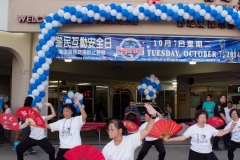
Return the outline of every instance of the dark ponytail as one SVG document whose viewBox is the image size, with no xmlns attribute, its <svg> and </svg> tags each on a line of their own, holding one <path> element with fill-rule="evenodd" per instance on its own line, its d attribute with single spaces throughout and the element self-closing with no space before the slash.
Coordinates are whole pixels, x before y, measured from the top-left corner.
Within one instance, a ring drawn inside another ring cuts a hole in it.
<svg viewBox="0 0 240 160">
<path fill-rule="evenodd" d="M 108 127 L 110 123 L 111 125 L 111 123 L 115 125 L 114 126 L 118 129 L 122 129 L 122 135 L 126 135 L 124 136 L 128 135 L 128 133 L 127 129 L 124 125 L 122 121 L 118 119 L 111 119 L 108 124 Z"/>
<path fill-rule="evenodd" d="M 24 106 L 26 107 L 30 107 L 32 103 L 33 99 L 31 96 L 29 96 L 25 98 Z"/>
</svg>

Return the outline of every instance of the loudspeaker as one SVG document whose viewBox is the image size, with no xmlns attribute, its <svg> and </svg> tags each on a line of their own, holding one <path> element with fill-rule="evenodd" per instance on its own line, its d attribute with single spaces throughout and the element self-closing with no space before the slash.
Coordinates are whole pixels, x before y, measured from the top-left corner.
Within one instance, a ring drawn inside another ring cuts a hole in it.
<svg viewBox="0 0 240 160">
<path fill-rule="evenodd" d="M 190 77 L 189 79 L 188 77 L 188 83 L 189 85 L 193 85 L 195 81 L 194 78 Z"/>
<path fill-rule="evenodd" d="M 66 81 L 62 81 L 61 84 L 62 85 L 66 85 Z"/>
</svg>

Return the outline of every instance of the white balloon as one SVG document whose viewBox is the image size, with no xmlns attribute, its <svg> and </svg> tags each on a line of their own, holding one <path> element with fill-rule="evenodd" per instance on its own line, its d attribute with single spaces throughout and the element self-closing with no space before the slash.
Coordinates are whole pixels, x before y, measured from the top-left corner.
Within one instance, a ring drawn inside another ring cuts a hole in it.
<svg viewBox="0 0 240 160">
<path fill-rule="evenodd" d="M 41 29 L 41 33 L 44 35 L 48 33 L 48 30 L 46 28 L 42 28 L 44 29 Z"/>
<path fill-rule="evenodd" d="M 100 10 L 104 10 L 105 6 L 104 4 L 100 4 L 98 5 L 99 9 Z"/>
<path fill-rule="evenodd" d="M 40 110 L 42 109 L 43 105 L 42 103 L 36 103 L 36 106 L 38 106 Z"/>
<path fill-rule="evenodd" d="M 73 98 L 74 97 L 74 93 L 71 91 L 70 90 L 67 94 L 69 98 Z"/>
<path fill-rule="evenodd" d="M 160 9 L 157 9 L 155 12 L 156 17 L 157 16 L 161 16 L 162 13 Z"/>
<path fill-rule="evenodd" d="M 32 95 L 37 96 L 40 94 L 39 90 L 35 89 L 32 91 Z"/>
<path fill-rule="evenodd" d="M 193 20 L 194 18 L 195 17 L 191 16 L 190 15 L 189 20 Z"/>
<path fill-rule="evenodd" d="M 155 80 L 154 77 L 151 77 L 150 80 L 152 82 L 156 81 Z"/>
<path fill-rule="evenodd" d="M 36 80 L 37 79 L 39 79 L 39 75 L 37 73 L 33 73 L 32 76 L 32 78 Z"/>
<path fill-rule="evenodd" d="M 178 15 L 181 16 L 183 16 L 185 12 L 184 11 L 183 9 L 179 9 L 178 11 Z"/>
<path fill-rule="evenodd" d="M 45 86 L 44 85 L 40 85 L 37 87 L 37 91 L 38 90 L 41 92 L 45 90 Z"/>
<path fill-rule="evenodd" d="M 147 86 L 144 82 L 142 85 L 143 90 L 144 89 L 148 88 L 147 87 Z"/>
<path fill-rule="evenodd" d="M 201 9 L 200 4 L 199 6 L 198 4 L 194 6 L 194 10 L 197 12 L 199 12 Z"/>
<path fill-rule="evenodd" d="M 194 4 L 188 4 L 188 5 L 190 9 L 194 9 Z"/>
<path fill-rule="evenodd" d="M 49 13 L 49 15 L 47 16 L 53 17 L 54 14 L 53 13 Z"/>
<path fill-rule="evenodd" d="M 59 11 L 58 9 L 58 14 L 61 18 L 62 17 L 64 16 L 64 11 L 61 9 Z"/>
<path fill-rule="evenodd" d="M 72 100 L 71 99 L 67 99 L 66 98 L 65 103 L 72 103 Z"/>
<path fill-rule="evenodd" d="M 52 20 L 52 26 L 54 27 L 58 27 L 59 24 L 58 21 L 54 20 L 53 22 Z"/>
<path fill-rule="evenodd" d="M 127 4 L 126 3 L 122 3 L 121 5 L 122 9 L 127 9 Z"/>
<path fill-rule="evenodd" d="M 189 13 L 185 12 L 187 13 L 184 13 L 183 18 L 186 20 L 188 20 L 190 17 Z"/>
<path fill-rule="evenodd" d="M 132 13 L 133 13 L 134 16 L 138 16 L 140 12 L 139 11 L 138 9 L 133 9 Z"/>
<path fill-rule="evenodd" d="M 71 16 L 71 21 L 74 22 L 78 21 L 77 20 L 77 17 L 74 15 Z"/>
<path fill-rule="evenodd" d="M 228 16 L 228 12 L 225 10 L 224 9 L 221 13 L 222 18 L 223 17 L 227 17 Z"/>
<path fill-rule="evenodd" d="M 50 58 L 46 58 L 46 63 L 50 65 L 51 63 L 52 65 L 52 59 Z"/>
<path fill-rule="evenodd" d="M 50 40 L 48 40 L 47 43 L 48 46 L 50 47 L 54 46 L 54 41 Z"/>
<path fill-rule="evenodd" d="M 199 12 L 199 13 L 201 16 L 205 16 L 206 14 L 206 10 L 205 9 L 201 9 Z"/>
<path fill-rule="evenodd" d="M 167 18 L 167 14 L 166 13 L 162 13 L 161 16 L 161 17 L 162 20 L 166 20 Z"/>
<path fill-rule="evenodd" d="M 127 17 L 123 16 L 122 19 L 124 21 L 128 20 L 127 19 Z"/>
<path fill-rule="evenodd" d="M 43 45 L 42 48 L 43 51 L 45 52 L 49 50 L 49 46 L 47 45 Z"/>
<path fill-rule="evenodd" d="M 216 8 L 215 5 L 210 5 L 211 9 L 212 10 Z"/>
<path fill-rule="evenodd" d="M 38 39 L 41 40 L 39 39 L 44 39 L 44 35 L 43 34 L 39 34 Z"/>
<path fill-rule="evenodd" d="M 93 16 L 94 18 L 94 12 L 91 10 L 90 9 L 87 13 L 88 17 L 92 18 Z"/>
<path fill-rule="evenodd" d="M 38 54 L 37 53 L 38 57 L 44 57 L 45 56 L 45 52 L 41 50 L 37 52 L 39 53 Z"/>
<path fill-rule="evenodd" d="M 152 77 L 154 79 L 156 76 L 153 74 L 151 74 L 150 76 L 150 80 Z"/>
<path fill-rule="evenodd" d="M 35 83 L 35 79 L 31 78 L 30 81 L 31 84 Z"/>
<path fill-rule="evenodd" d="M 149 91 L 148 89 L 145 89 L 144 92 L 145 95 L 148 95 Z"/>
<path fill-rule="evenodd" d="M 34 58 L 34 62 L 38 62 L 40 57 L 39 56 L 35 56 Z"/>
<path fill-rule="evenodd" d="M 137 87 L 138 90 L 142 88 L 141 84 L 140 86 L 139 84 Z M 34 80 L 34 82 L 35 82 L 35 81 Z"/>
<path fill-rule="evenodd" d="M 229 16 L 225 17 L 225 19 L 227 22 L 231 22 L 232 20 L 232 16 L 231 15 L 227 15 Z"/>
<path fill-rule="evenodd" d="M 166 6 L 169 10 L 170 9 L 172 8 L 172 4 L 168 3 L 167 2 Z"/>
<path fill-rule="evenodd" d="M 206 13 L 204 17 L 205 20 L 210 20 L 211 16 L 209 13 Z"/>
<path fill-rule="evenodd" d="M 111 9 L 111 7 L 109 6 L 107 6 L 103 9 L 107 12 L 105 13 L 110 13 Z"/>
<path fill-rule="evenodd" d="M 157 92 L 155 88 L 153 88 L 152 92 L 155 93 Z"/>
<path fill-rule="evenodd" d="M 53 28 L 52 23 L 46 23 L 45 26 L 46 29 L 51 30 Z"/>
<path fill-rule="evenodd" d="M 153 86 L 151 85 L 150 85 L 146 88 L 150 91 L 154 90 L 153 89 Z"/>
<path fill-rule="evenodd" d="M 121 13 L 117 13 L 116 18 L 116 19 L 121 20 L 122 18 L 122 14 Z"/>
<path fill-rule="evenodd" d="M 172 19 L 171 15 L 170 17 L 169 15 L 167 18 L 167 21 L 171 21 Z"/>
<path fill-rule="evenodd" d="M 146 95 L 146 99 L 149 100 L 151 100 L 151 97 L 148 95 Z"/>
<path fill-rule="evenodd" d="M 153 13 L 154 13 L 156 9 L 155 5 L 151 5 L 149 8 L 149 10 Z"/>
<path fill-rule="evenodd" d="M 177 5 L 174 5 L 172 8 L 172 9 L 176 14 L 178 12 L 179 8 Z"/>
<path fill-rule="evenodd" d="M 117 15 L 117 11 L 114 9 L 110 11 L 111 16 L 116 16 Z"/>
<path fill-rule="evenodd" d="M 233 18 L 229 23 L 232 24 L 236 23 L 235 22 Z"/>
<path fill-rule="evenodd" d="M 149 9 L 149 4 L 148 3 L 144 3 L 143 6 L 145 9 Z"/>
<path fill-rule="evenodd" d="M 62 24 L 61 24 L 60 20 L 58 23 L 58 27 L 62 27 L 64 25 Z"/>
<path fill-rule="evenodd" d="M 45 70 L 49 70 L 50 67 L 48 63 L 45 62 L 42 66 L 42 69 Z"/>
<path fill-rule="evenodd" d="M 82 6 L 80 5 L 79 5 L 75 6 L 75 7 L 77 11 L 81 11 Z"/>
<path fill-rule="evenodd" d="M 81 93 L 77 92 L 73 95 L 76 97 L 79 97 L 77 96 Z"/>
<path fill-rule="evenodd" d="M 88 10 L 86 7 L 82 7 L 81 10 L 81 11 L 83 14 L 87 14 Z"/>
<path fill-rule="evenodd" d="M 129 13 L 132 13 L 133 11 L 133 7 L 131 6 L 127 6 L 127 9 Z"/>
<path fill-rule="evenodd" d="M 83 95 L 81 94 L 79 94 L 77 98 L 79 99 L 77 100 L 82 100 L 83 99 Z"/>
<path fill-rule="evenodd" d="M 69 12 L 65 12 L 64 14 L 64 18 L 67 20 L 69 20 L 71 18 L 71 14 Z"/>
<path fill-rule="evenodd" d="M 105 17 L 102 17 L 101 15 L 100 20 L 102 22 L 104 22 L 105 21 Z"/>
<path fill-rule="evenodd" d="M 214 21 L 215 20 L 214 17 L 211 16 L 210 20 L 208 21 Z"/>
<path fill-rule="evenodd" d="M 80 18 L 78 18 L 77 21 L 78 23 L 82 23 L 84 21 Z"/>
<path fill-rule="evenodd" d="M 44 71 L 42 68 L 38 68 L 37 71 L 38 74 L 41 75 L 45 72 Z"/>
<path fill-rule="evenodd" d="M 160 82 L 159 80 L 155 80 L 155 82 L 157 85 L 161 83 Z"/>
<path fill-rule="evenodd" d="M 217 6 L 216 9 L 217 13 L 221 13 L 223 10 L 222 6 Z"/>
<path fill-rule="evenodd" d="M 99 20 L 100 18 L 100 14 L 99 13 L 95 13 L 94 16 L 94 17 L 95 20 Z"/>
<path fill-rule="evenodd" d="M 143 13 L 139 13 L 138 18 L 140 20 L 144 20 L 145 16 Z"/>
<path fill-rule="evenodd" d="M 152 98 L 155 99 L 156 98 L 156 94 L 154 94 Z"/>
<path fill-rule="evenodd" d="M 85 105 L 83 104 L 80 105 L 84 108 L 85 108 Z"/>
<path fill-rule="evenodd" d="M 41 85 L 46 86 L 44 87 L 48 86 L 48 80 L 46 80 L 42 82 Z"/>
</svg>

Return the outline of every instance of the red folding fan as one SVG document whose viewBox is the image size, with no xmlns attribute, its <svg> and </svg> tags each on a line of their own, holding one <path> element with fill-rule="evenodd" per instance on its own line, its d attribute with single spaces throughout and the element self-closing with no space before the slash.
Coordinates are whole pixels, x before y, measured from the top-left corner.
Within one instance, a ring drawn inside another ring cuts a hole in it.
<svg viewBox="0 0 240 160">
<path fill-rule="evenodd" d="M 45 122 L 42 118 L 42 117 L 38 112 L 33 109 L 29 107 L 23 107 L 19 108 L 16 112 L 16 116 L 17 116 L 22 119 L 24 120 L 27 119 L 31 119 L 35 122 L 34 123 L 33 125 L 38 127 L 45 128 L 46 128 L 45 123 Z"/>
<path fill-rule="evenodd" d="M 125 127 L 127 128 L 129 134 L 130 133 L 134 133 L 138 131 L 139 127 L 137 126 L 138 125 L 133 122 L 128 120 L 124 120 L 122 121 Z"/>
<path fill-rule="evenodd" d="M 171 120 L 159 120 L 155 122 L 153 127 L 152 129 L 148 135 L 149 137 L 158 138 L 167 139 L 182 130 L 183 126 L 181 124 L 177 124 L 177 123 Z"/>
<path fill-rule="evenodd" d="M 0 114 L 0 123 L 3 125 L 4 129 L 17 131 L 19 130 L 19 126 L 17 118 L 10 114 Z"/>
<path fill-rule="evenodd" d="M 226 123 L 219 117 L 213 116 L 215 117 L 208 118 L 206 123 L 209 124 L 215 128 L 218 128 L 224 125 Z"/>
<path fill-rule="evenodd" d="M 77 146 L 71 149 L 64 154 L 64 158 L 66 158 L 68 160 L 105 160 L 104 156 L 103 155 L 98 149 L 93 146 L 89 145 L 80 145 L 78 146 Z"/>
</svg>

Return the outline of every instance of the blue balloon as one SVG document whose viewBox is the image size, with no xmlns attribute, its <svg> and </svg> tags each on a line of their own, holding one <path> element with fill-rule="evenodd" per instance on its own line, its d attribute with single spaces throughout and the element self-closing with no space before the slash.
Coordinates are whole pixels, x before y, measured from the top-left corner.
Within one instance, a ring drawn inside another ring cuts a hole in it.
<svg viewBox="0 0 240 160">
<path fill-rule="evenodd" d="M 200 14 L 199 13 L 195 13 L 194 17 L 197 21 L 198 20 L 200 19 Z"/>
<path fill-rule="evenodd" d="M 40 39 L 39 42 L 40 45 L 42 46 L 46 44 L 46 41 L 44 39 Z"/>
<path fill-rule="evenodd" d="M 35 83 L 37 86 L 41 84 L 42 83 L 40 79 L 36 79 L 35 82 Z"/>
<path fill-rule="evenodd" d="M 74 7 L 70 7 L 69 12 L 72 16 L 73 15 L 76 13 L 76 8 Z"/>
<path fill-rule="evenodd" d="M 70 19 L 66 21 L 66 24 L 71 24 L 72 23 L 71 19 Z"/>
<path fill-rule="evenodd" d="M 206 6 L 205 9 L 207 13 L 210 13 L 211 11 L 211 7 L 210 6 Z"/>
<path fill-rule="evenodd" d="M 105 16 L 106 15 L 106 11 L 104 10 L 100 10 L 99 14 L 102 16 Z"/>
<path fill-rule="evenodd" d="M 39 63 L 42 64 L 43 64 L 47 61 L 46 60 L 44 57 L 40 57 L 39 59 Z"/>
<path fill-rule="evenodd" d="M 76 13 L 76 17 L 79 18 L 83 17 L 82 16 L 82 12 L 78 11 Z"/>
<path fill-rule="evenodd" d="M 239 26 L 240 24 L 240 18 L 239 18 L 236 20 L 235 21 L 236 26 Z"/>
<path fill-rule="evenodd" d="M 106 19 L 109 20 L 111 20 L 111 16 L 112 17 L 110 13 L 107 13 L 106 15 Z"/>
<path fill-rule="evenodd" d="M 137 22 L 138 22 L 138 16 L 134 16 L 134 20 L 132 21 Z"/>
<path fill-rule="evenodd" d="M 117 12 L 121 12 L 122 11 L 122 7 L 118 5 L 116 8 Z"/>
<path fill-rule="evenodd" d="M 54 29 L 50 29 L 52 30 L 49 30 L 49 34 L 52 36 L 55 36 L 56 35 L 56 31 Z"/>
<path fill-rule="evenodd" d="M 60 23 L 63 24 L 67 23 L 66 22 L 66 19 L 63 17 L 60 18 Z"/>
<path fill-rule="evenodd" d="M 80 102 L 78 103 L 83 104 L 83 99 L 78 101 Z"/>
<path fill-rule="evenodd" d="M 194 16 L 196 12 L 195 11 L 194 9 L 190 9 L 189 11 L 189 15 Z"/>
<path fill-rule="evenodd" d="M 45 28 L 45 24 L 47 23 L 42 22 L 41 24 L 40 22 L 40 27 L 41 29 Z"/>
<path fill-rule="evenodd" d="M 155 20 L 155 16 L 156 17 L 154 13 L 151 13 L 150 15 L 150 19 L 153 20 Z"/>
<path fill-rule="evenodd" d="M 111 9 L 115 9 L 116 8 L 116 4 L 112 3 L 110 5 Z"/>
<path fill-rule="evenodd" d="M 239 13 L 235 12 L 231 15 L 234 20 L 236 20 L 238 18 L 238 14 Z"/>
<path fill-rule="evenodd" d="M 37 71 L 36 67 L 35 69 L 34 67 L 32 70 L 32 73 L 36 73 Z"/>
<path fill-rule="evenodd" d="M 35 98 L 36 103 L 37 102 L 41 102 L 42 98 L 43 97 L 37 96 Z"/>
<path fill-rule="evenodd" d="M 201 16 L 199 19 L 200 23 L 201 22 L 205 20 L 204 17 Z"/>
<path fill-rule="evenodd" d="M 189 12 L 190 7 L 187 5 L 186 4 L 183 8 L 183 9 L 185 12 Z"/>
<path fill-rule="evenodd" d="M 32 94 L 32 90 L 28 90 L 28 95 L 31 95 Z"/>
<path fill-rule="evenodd" d="M 52 56 L 52 52 L 51 51 L 47 51 L 46 53 L 45 51 L 45 55 L 47 58 L 51 58 Z"/>
<path fill-rule="evenodd" d="M 239 26 L 238 24 L 237 29 L 240 29 L 240 25 Z"/>
<path fill-rule="evenodd" d="M 218 14 L 216 10 L 211 10 L 210 15 L 214 17 Z"/>
<path fill-rule="evenodd" d="M 75 106 L 76 112 L 79 113 L 80 113 L 80 110 L 78 106 Z"/>
<path fill-rule="evenodd" d="M 154 92 L 151 91 L 147 94 L 151 97 L 155 96 L 154 95 Z"/>
<path fill-rule="evenodd" d="M 53 27 L 53 28 L 57 33 L 59 31 L 59 27 Z"/>
<path fill-rule="evenodd" d="M 44 73 L 47 77 L 50 73 L 50 71 L 49 70 L 45 70 Z"/>
<path fill-rule="evenodd" d="M 69 6 L 66 6 L 63 8 L 64 12 L 69 12 L 69 8 L 70 10 Z"/>
<path fill-rule="evenodd" d="M 89 22 L 91 23 L 95 23 L 93 22 L 95 21 L 93 17 L 91 18 L 89 18 Z"/>
<path fill-rule="evenodd" d="M 44 40 L 47 41 L 51 39 L 51 36 L 49 34 L 45 34 L 44 36 Z"/>
<path fill-rule="evenodd" d="M 88 16 L 85 14 L 83 14 L 83 19 L 82 17 L 83 22 L 87 22 L 88 20 Z"/>
<path fill-rule="evenodd" d="M 127 4 L 127 6 L 133 6 L 131 4 Z"/>
<path fill-rule="evenodd" d="M 131 13 L 129 14 L 128 14 L 127 18 L 129 21 L 133 21 L 134 17 L 132 13 Z M 155 15 L 154 14 L 154 16 L 155 16 Z"/>
<path fill-rule="evenodd" d="M 34 100 L 31 105 L 31 107 L 37 106 L 36 105 L 36 101 Z M 35 98 L 36 100 L 36 97 Z"/>
<path fill-rule="evenodd" d="M 45 92 L 43 91 L 41 92 L 40 92 L 39 96 L 42 97 L 46 96 L 45 95 Z"/>
<path fill-rule="evenodd" d="M 58 112 L 62 114 L 62 107 L 59 107 L 58 111 L 60 111 Z"/>
<path fill-rule="evenodd" d="M 56 13 L 53 15 L 53 19 L 58 21 L 61 17 Z"/>
<path fill-rule="evenodd" d="M 177 20 L 178 22 L 182 22 L 184 20 L 183 17 L 179 16 Z"/>
<path fill-rule="evenodd" d="M 54 46 L 52 46 L 52 48 L 51 46 L 49 50 L 53 53 L 56 51 L 56 47 Z"/>
<path fill-rule="evenodd" d="M 147 81 L 147 78 L 145 77 L 143 78 L 142 78 L 141 82 L 144 83 L 148 82 Z"/>
<path fill-rule="evenodd" d="M 45 18 L 46 22 L 51 23 L 53 21 L 52 17 L 48 16 Z"/>
<path fill-rule="evenodd" d="M 224 5 L 222 5 L 223 10 L 227 10 L 227 7 Z"/>
<path fill-rule="evenodd" d="M 37 88 L 36 84 L 34 83 L 32 84 L 30 84 L 30 89 L 33 90 Z"/>
<path fill-rule="evenodd" d="M 42 66 L 39 62 L 35 62 L 34 65 L 35 68 L 37 69 L 41 67 Z"/>
<path fill-rule="evenodd" d="M 88 10 L 93 10 L 93 5 L 92 4 L 88 4 L 87 7 Z"/>
<path fill-rule="evenodd" d="M 159 4 L 155 4 L 156 9 L 160 9 L 161 7 L 161 5 Z"/>
<path fill-rule="evenodd" d="M 158 22 L 162 19 L 158 16 L 156 16 L 155 19 L 156 22 Z"/>
<path fill-rule="evenodd" d="M 167 6 L 166 5 L 162 5 L 161 7 L 161 11 L 165 13 L 167 12 Z"/>
<path fill-rule="evenodd" d="M 138 90 L 140 94 L 144 94 L 144 90 L 145 89 L 141 88 Z"/>
<path fill-rule="evenodd" d="M 161 90 L 162 86 L 160 85 L 161 84 L 157 85 L 155 89 L 158 91 Z"/>
<path fill-rule="evenodd" d="M 168 9 L 166 13 L 168 16 L 172 16 L 174 13 L 172 9 Z"/>
<path fill-rule="evenodd" d="M 127 14 L 129 14 L 127 9 L 123 9 L 122 11 L 122 15 L 126 17 L 129 15 Z"/>
<path fill-rule="evenodd" d="M 177 6 L 180 8 L 178 9 L 183 9 L 183 4 L 182 3 L 178 3 Z"/>
<path fill-rule="evenodd" d="M 148 87 L 151 83 L 151 81 L 149 80 L 147 80 L 146 84 Z"/>
<path fill-rule="evenodd" d="M 66 95 L 65 97 L 64 95 L 63 102 L 67 101 L 65 100 L 70 98 Z"/>
<path fill-rule="evenodd" d="M 154 82 L 153 82 L 150 84 L 154 87 L 152 88 L 155 88 L 157 84 Z"/>
<path fill-rule="evenodd" d="M 177 15 L 179 14 L 175 13 L 173 15 L 173 19 L 176 20 L 177 20 L 179 16 Z"/>
<path fill-rule="evenodd" d="M 116 17 L 111 17 L 111 22 L 114 22 L 112 23 L 116 22 L 117 18 L 116 20 Z"/>
<path fill-rule="evenodd" d="M 47 80 L 47 76 L 45 74 L 41 74 L 43 75 L 40 75 L 40 80 L 43 81 Z"/>
<path fill-rule="evenodd" d="M 230 16 L 233 12 L 233 8 L 227 8 L 227 11 Z"/>
<path fill-rule="evenodd" d="M 147 10 L 144 10 L 144 15 L 146 16 L 150 16 L 151 13 L 149 9 L 145 9 Z"/>
<path fill-rule="evenodd" d="M 219 23 L 225 23 L 225 21 L 226 23 L 225 18 L 221 18 L 219 21 Z"/>
<path fill-rule="evenodd" d="M 99 7 L 98 6 L 94 6 L 93 9 L 94 13 L 99 13 Z"/>
<path fill-rule="evenodd" d="M 205 4 L 203 3 L 198 4 L 200 5 L 201 9 L 204 9 L 205 8 Z"/>
<path fill-rule="evenodd" d="M 223 18 L 222 17 L 221 14 L 216 14 L 218 15 L 214 18 L 219 21 Z"/>
<path fill-rule="evenodd" d="M 139 7 L 139 12 L 144 13 L 144 7 Z"/>
<path fill-rule="evenodd" d="M 37 45 L 36 47 L 36 51 L 40 51 L 42 48 L 42 46 L 41 45 Z"/>
</svg>

